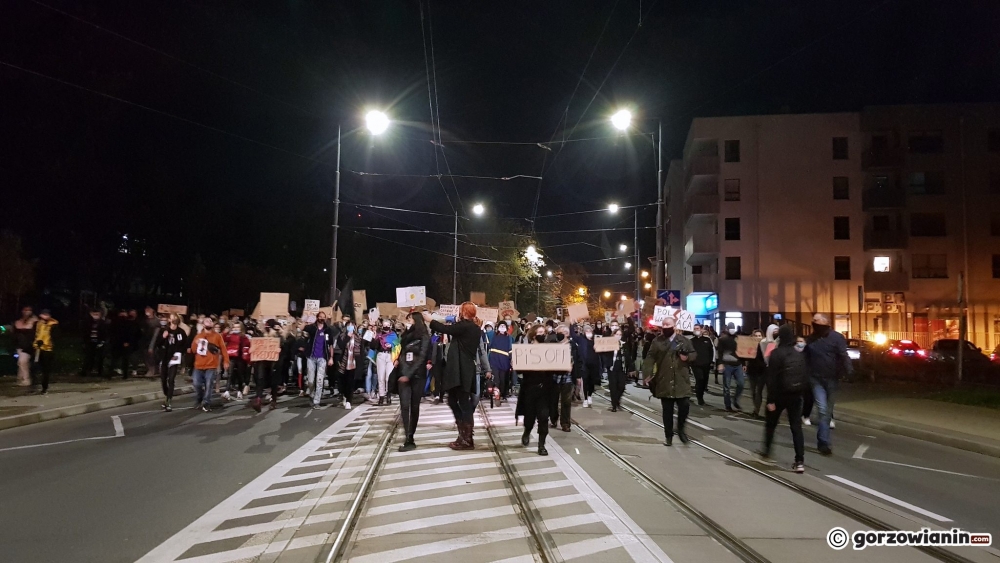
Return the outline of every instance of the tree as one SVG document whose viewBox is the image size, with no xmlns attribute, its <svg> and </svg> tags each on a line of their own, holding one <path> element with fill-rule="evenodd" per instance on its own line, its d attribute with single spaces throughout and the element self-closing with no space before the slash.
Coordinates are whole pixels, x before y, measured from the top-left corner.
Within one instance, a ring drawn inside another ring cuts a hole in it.
<svg viewBox="0 0 1000 563">
<path fill-rule="evenodd" d="M 15 309 L 20 305 L 20 300 L 25 294 L 33 289 L 35 284 L 35 264 L 24 256 L 21 238 L 9 231 L 2 231 L 0 235 L 0 312 L 4 311 L 11 306 Z"/>
</svg>

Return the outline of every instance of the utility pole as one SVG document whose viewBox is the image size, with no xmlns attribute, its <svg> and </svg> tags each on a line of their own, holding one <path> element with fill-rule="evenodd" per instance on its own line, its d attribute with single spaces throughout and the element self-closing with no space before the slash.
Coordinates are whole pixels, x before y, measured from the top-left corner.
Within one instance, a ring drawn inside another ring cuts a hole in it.
<svg viewBox="0 0 1000 563">
<path fill-rule="evenodd" d="M 635 276 L 636 286 L 636 301 L 641 299 L 640 285 L 641 281 L 639 258 L 638 235 L 638 224 L 637 217 L 638 207 L 634 211 L 634 262 L 633 271 Z"/>
<path fill-rule="evenodd" d="M 454 227 L 454 242 L 453 265 L 453 283 L 452 304 L 457 304 L 457 271 L 458 237 L 457 239 L 458 231 L 458 212 L 456 208 L 455 212 Z"/>
<path fill-rule="evenodd" d="M 665 279 L 664 250 L 664 201 L 663 164 L 662 135 L 662 120 L 660 120 L 657 140 L 658 148 L 657 196 L 656 235 L 655 280 L 653 284 L 655 290 L 665 289 L 662 285 Z"/>
<path fill-rule="evenodd" d="M 334 192 L 334 207 L 333 222 L 332 245 L 332 253 L 330 269 L 330 286 L 329 291 L 330 299 L 329 303 L 331 308 L 337 299 L 337 256 L 338 242 L 340 191 L 340 178 L 341 174 L 340 170 L 341 160 L 341 126 L 338 124 L 337 145 L 337 153 Z"/>
</svg>

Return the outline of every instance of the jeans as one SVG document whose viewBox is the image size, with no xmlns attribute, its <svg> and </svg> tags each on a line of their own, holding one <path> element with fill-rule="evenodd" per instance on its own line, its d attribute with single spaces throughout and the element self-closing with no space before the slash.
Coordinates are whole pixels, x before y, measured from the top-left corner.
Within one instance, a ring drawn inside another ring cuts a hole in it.
<svg viewBox="0 0 1000 563">
<path fill-rule="evenodd" d="M 819 421 L 817 427 L 817 447 L 832 447 L 830 428 L 830 422 L 833 418 L 834 402 L 834 395 L 836 390 L 837 384 L 836 380 L 818 379 L 811 379 L 815 407 L 819 410 Z"/>
<path fill-rule="evenodd" d="M 556 385 L 551 392 L 549 412 L 551 422 L 554 426 L 558 423 L 563 427 L 569 427 L 571 424 L 571 409 L 573 394 L 575 388 L 575 384 L 571 382 Z"/>
<path fill-rule="evenodd" d="M 739 401 L 743 391 L 744 387 L 745 374 L 741 365 L 730 366 L 725 365 L 723 375 L 723 388 L 724 406 L 728 411 L 734 406 L 736 410 L 740 410 Z M 732 380 L 735 376 L 736 381 L 735 392 L 731 400 L 729 391 Z"/>
<path fill-rule="evenodd" d="M 373 391 L 377 389 L 377 375 L 375 371 L 375 362 L 366 359 L 366 372 L 364 386 L 366 394 L 372 396 Z"/>
<path fill-rule="evenodd" d="M 802 394 L 779 395 L 775 401 L 775 411 L 765 411 L 766 417 L 764 452 L 770 454 L 775 429 L 779 422 L 780 416 L 783 410 L 787 410 L 788 419 L 792 435 L 795 454 L 795 462 L 800 463 L 804 461 L 804 443 L 802 427 Z"/>
<path fill-rule="evenodd" d="M 704 404 L 704 395 L 707 388 L 709 377 L 709 373 L 712 368 L 710 365 L 696 365 L 691 367 L 695 380 L 695 396 L 699 405 Z"/>
<path fill-rule="evenodd" d="M 307 359 L 308 374 L 307 385 L 311 391 L 313 404 L 316 408 L 320 406 L 326 376 L 327 360 L 321 357 L 311 357 Z"/>
<path fill-rule="evenodd" d="M 672 440 L 673 432 L 673 418 L 674 406 L 676 403 L 677 409 L 677 432 L 679 436 L 684 433 L 686 421 L 689 413 L 690 402 L 688 397 L 682 398 L 661 398 L 662 414 L 665 436 L 668 441 Z"/>
<path fill-rule="evenodd" d="M 385 397 L 388 393 L 388 380 L 393 368 L 392 355 L 388 352 L 379 352 L 376 357 L 376 368 L 378 380 L 378 393 L 379 397 Z"/>
<path fill-rule="evenodd" d="M 213 388 L 217 370 L 213 369 L 204 370 L 198 369 L 194 369 L 192 374 L 193 382 L 196 394 L 196 405 L 201 404 L 206 408 L 210 406 Z"/>
<path fill-rule="evenodd" d="M 420 403 L 422 397 L 426 379 L 424 373 L 419 373 L 410 377 L 407 382 L 398 381 L 398 386 L 401 410 L 401 422 L 405 430 L 406 438 L 406 442 L 412 442 L 413 440 L 419 417 Z"/>
</svg>

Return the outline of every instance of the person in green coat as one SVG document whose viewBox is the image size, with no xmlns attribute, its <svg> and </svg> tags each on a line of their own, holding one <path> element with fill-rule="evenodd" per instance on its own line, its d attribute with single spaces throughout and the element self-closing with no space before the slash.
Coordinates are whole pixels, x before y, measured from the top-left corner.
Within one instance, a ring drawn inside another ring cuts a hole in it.
<svg viewBox="0 0 1000 563">
<path fill-rule="evenodd" d="M 661 400 L 666 446 L 672 446 L 674 405 L 676 405 L 678 422 L 677 435 L 684 444 L 689 441 L 685 431 L 685 424 L 689 410 L 689 400 L 691 393 L 690 374 L 690 364 L 695 360 L 697 355 L 690 340 L 675 330 L 675 320 L 669 317 L 663 321 L 661 334 L 652 341 L 642 366 L 644 381 L 653 395 Z"/>
</svg>

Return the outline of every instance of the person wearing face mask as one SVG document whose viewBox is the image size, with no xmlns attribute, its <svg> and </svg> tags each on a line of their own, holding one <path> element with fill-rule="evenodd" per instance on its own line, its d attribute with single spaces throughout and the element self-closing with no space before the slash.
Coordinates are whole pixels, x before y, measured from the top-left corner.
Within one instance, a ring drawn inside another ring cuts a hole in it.
<svg viewBox="0 0 1000 563">
<path fill-rule="evenodd" d="M 426 383 L 428 358 L 430 353 L 431 338 L 421 313 L 412 313 L 407 318 L 407 327 L 401 338 L 401 352 L 399 358 L 399 370 L 395 385 L 399 395 L 401 408 L 400 412 L 401 424 L 405 433 L 405 443 L 399 448 L 400 452 L 410 451 L 416 448 L 414 437 L 419 417 L 420 403 Z"/>
<path fill-rule="evenodd" d="M 483 328 L 484 338 L 486 342 L 487 350 L 492 343 L 492 340 L 495 334 L 495 326 L 491 323 L 485 323 Z"/>
<path fill-rule="evenodd" d="M 852 366 L 847 353 L 846 341 L 842 334 L 831 330 L 829 318 L 822 314 L 815 314 L 812 323 L 813 332 L 807 340 L 805 354 L 809 372 L 814 403 L 819 412 L 819 419 L 817 431 L 817 449 L 824 455 L 832 455 L 831 422 L 833 417 L 834 397 L 840 379 L 851 374 Z"/>
<path fill-rule="evenodd" d="M 709 374 L 715 364 L 715 347 L 711 339 L 706 333 L 703 327 L 695 324 L 691 341 L 692 345 L 696 352 L 696 357 L 691 362 L 691 367 L 695 380 L 695 396 L 699 406 L 705 406 L 704 395 L 708 384 Z"/>
<path fill-rule="evenodd" d="M 628 379 L 633 379 L 636 377 L 635 373 L 636 345 L 637 331 L 633 317 L 629 316 L 621 327 L 622 335 L 622 341 L 624 344 L 624 366 Z"/>
<path fill-rule="evenodd" d="M 720 336 L 718 343 L 718 356 L 723 374 L 723 381 L 722 385 L 725 410 L 729 412 L 742 411 L 739 402 L 744 388 L 745 376 L 742 365 L 742 361 L 737 355 L 737 344 L 736 339 L 737 331 L 734 323 L 729 322 L 726 333 Z M 730 388 L 735 380 L 735 393 L 730 397 Z"/>
<path fill-rule="evenodd" d="M 385 404 L 391 404 L 391 396 L 388 390 L 388 380 L 391 373 L 400 348 L 399 335 L 393 330 L 392 323 L 388 320 L 383 320 L 376 343 L 377 354 L 376 359 L 376 367 L 378 386 L 378 406 Z"/>
<path fill-rule="evenodd" d="M 562 431 L 567 432 L 571 431 L 571 411 L 573 395 L 576 385 L 575 381 L 580 377 L 579 372 L 585 368 L 580 360 L 578 344 L 572 337 L 572 330 L 567 324 L 560 324 L 556 327 L 555 338 L 550 337 L 547 341 L 566 342 L 570 343 L 571 361 L 571 370 L 567 372 L 553 372 L 553 382 L 554 386 L 549 393 L 549 415 L 552 428 L 560 427 Z"/>
<path fill-rule="evenodd" d="M 586 373 L 583 384 L 584 389 L 583 407 L 588 408 L 592 408 L 592 396 L 596 386 L 600 384 L 601 376 L 601 358 L 596 352 L 594 346 L 594 329 L 589 325 L 584 325 L 585 349 L 584 355 L 586 368 Z"/>
<path fill-rule="evenodd" d="M 787 323 L 777 330 L 777 345 L 769 356 L 766 370 L 767 390 L 765 438 L 761 455 L 766 458 L 770 455 L 775 429 L 778 424 L 782 411 L 786 411 L 793 440 L 795 456 L 792 468 L 796 473 L 804 473 L 804 441 L 801 421 L 803 393 L 809 387 L 809 372 L 805 355 L 796 350 L 794 329 Z"/>
<path fill-rule="evenodd" d="M 510 378 L 512 369 L 511 359 L 512 345 L 510 336 L 508 334 L 508 325 L 502 322 L 497 325 L 496 331 L 491 341 L 489 351 L 489 361 L 493 374 L 498 378 L 496 383 L 500 393 L 501 401 L 504 402 L 508 399 Z"/>
<path fill-rule="evenodd" d="M 174 394 L 176 374 L 183 361 L 183 355 L 187 349 L 188 336 L 180 327 L 180 317 L 172 313 L 169 318 L 168 326 L 157 332 L 156 345 L 162 359 L 160 370 L 161 384 L 165 399 L 162 407 L 167 413 L 172 411 L 172 398 Z"/>
<path fill-rule="evenodd" d="M 243 325 L 238 322 L 234 322 L 224 337 L 226 348 L 230 361 L 230 374 L 228 384 L 224 396 L 227 400 L 231 389 L 237 393 L 237 399 L 243 399 L 245 394 L 249 393 L 249 377 L 247 357 L 249 353 L 250 341 L 244 331 Z"/>
<path fill-rule="evenodd" d="M 280 354 L 278 361 L 258 361 L 253 363 L 252 370 L 255 378 L 256 396 L 251 400 L 250 405 L 257 413 L 261 411 L 265 388 L 270 388 L 269 410 L 277 409 L 277 399 L 281 378 L 280 374 L 276 371 L 275 366 L 280 364 Z M 270 318 L 265 324 L 263 337 L 280 338 L 281 333 L 279 322 Z"/>
<path fill-rule="evenodd" d="M 747 375 L 752 392 L 753 408 L 752 416 L 755 420 L 760 418 L 760 409 L 763 398 L 763 393 L 766 383 L 766 371 L 770 355 L 776 347 L 778 328 L 777 324 L 770 324 L 763 335 L 757 328 L 752 332 L 752 336 L 759 339 L 755 357 L 747 362 Z"/>
<path fill-rule="evenodd" d="M 211 409 L 211 400 L 216 376 L 220 363 L 225 367 L 229 365 L 229 358 L 225 351 L 225 343 L 219 333 L 214 330 L 214 322 L 210 317 L 203 320 L 203 330 L 193 338 L 190 348 L 195 357 L 192 375 L 196 395 L 195 408 L 200 404 L 203 411 L 208 413 Z"/>
<path fill-rule="evenodd" d="M 620 406 L 621 398 L 624 392 L 626 386 L 625 371 L 625 357 L 626 344 L 621 338 L 622 334 L 621 330 L 617 329 L 612 335 L 619 335 L 619 346 L 618 350 L 612 353 L 611 365 L 608 376 L 608 385 L 611 398 L 611 412 L 617 412 Z"/>
<path fill-rule="evenodd" d="M 307 349 L 308 387 L 311 392 L 314 407 L 320 407 L 327 368 L 333 365 L 333 347 L 335 335 L 327 323 L 326 314 L 321 311 L 316 316 L 316 322 L 305 327 L 304 332 L 308 342 Z"/>
<path fill-rule="evenodd" d="M 345 324 L 345 328 L 339 338 L 339 346 L 341 353 L 338 364 L 339 381 L 338 386 L 343 397 L 343 405 L 345 410 L 350 410 L 352 406 L 353 393 L 356 388 L 356 382 L 363 381 L 366 373 L 365 365 L 364 342 L 359 334 L 353 321 L 349 319 Z"/>
<path fill-rule="evenodd" d="M 528 447 L 532 430 L 537 422 L 538 430 L 538 455 L 545 456 L 549 455 L 545 447 L 549 424 L 549 404 L 554 385 L 554 373 L 547 371 L 524 371 L 515 414 L 515 421 L 520 414 L 524 416 L 524 429 L 521 440 L 523 447 Z M 534 336 L 533 344 L 540 344 L 556 340 L 555 336 L 550 339 L 545 326 L 537 325 L 531 332 Z"/>
<path fill-rule="evenodd" d="M 674 406 L 677 406 L 677 435 L 685 445 L 689 440 L 685 431 L 685 425 L 689 410 L 689 398 L 691 393 L 690 378 L 690 363 L 697 359 L 697 353 L 689 340 L 675 330 L 675 321 L 671 316 L 664 319 L 661 333 L 652 343 L 643 364 L 644 381 L 653 395 L 661 400 L 663 422 L 666 446 L 671 446 L 673 437 L 673 420 Z"/>
</svg>

